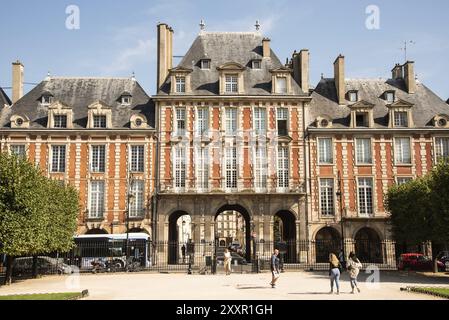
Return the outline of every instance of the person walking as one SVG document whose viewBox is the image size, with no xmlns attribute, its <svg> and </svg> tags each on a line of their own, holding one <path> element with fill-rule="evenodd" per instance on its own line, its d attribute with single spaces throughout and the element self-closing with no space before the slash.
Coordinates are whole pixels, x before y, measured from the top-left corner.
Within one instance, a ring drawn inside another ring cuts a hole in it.
<svg viewBox="0 0 449 320">
<path fill-rule="evenodd" d="M 270 263 L 272 275 L 272 280 L 270 284 L 273 287 L 271 288 L 275 288 L 275 285 L 280 276 L 279 263 L 279 259 L 278 254 L 279 256 L 279 250 L 277 249 L 275 249 L 273 254 L 271 258 L 271 263 Z"/>
<path fill-rule="evenodd" d="M 226 275 L 230 275 L 232 271 L 231 268 L 232 256 L 228 248 L 226 248 L 224 254 L 224 266 L 226 274 Z"/>
<path fill-rule="evenodd" d="M 334 281 L 336 286 L 337 291 L 336 294 L 339 294 L 339 285 L 340 271 L 341 265 L 339 260 L 335 254 L 331 253 L 329 256 L 329 264 L 330 262 L 329 273 L 331 289 L 330 294 L 334 293 L 333 292 L 334 284 Z"/>
<path fill-rule="evenodd" d="M 348 263 L 348 269 L 352 291 L 351 293 L 354 294 L 354 290 L 356 289 L 360 294 L 360 290 L 357 284 L 357 279 L 359 272 L 362 267 L 362 265 L 358 258 L 356 256 L 354 252 L 351 252 L 349 256 Z"/>
</svg>

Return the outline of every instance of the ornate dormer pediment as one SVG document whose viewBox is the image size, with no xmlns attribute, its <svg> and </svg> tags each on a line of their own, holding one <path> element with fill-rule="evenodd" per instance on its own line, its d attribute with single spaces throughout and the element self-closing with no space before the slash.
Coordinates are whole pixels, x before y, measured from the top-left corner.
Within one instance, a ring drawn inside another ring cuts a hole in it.
<svg viewBox="0 0 449 320">
<path fill-rule="evenodd" d="M 352 104 L 348 105 L 351 109 L 372 109 L 375 105 L 365 100 L 361 100 L 357 102 Z"/>
<path fill-rule="evenodd" d="M 276 73 L 274 74 L 283 73 L 285 74 L 285 73 L 289 74 L 293 72 L 293 70 L 287 67 L 283 66 L 273 69 L 269 69 L 270 73 Z"/>
<path fill-rule="evenodd" d="M 47 128 L 73 128 L 73 112 L 71 107 L 62 102 L 58 100 L 54 102 L 48 106 L 48 117 Z"/>
<path fill-rule="evenodd" d="M 404 100 L 400 99 L 392 103 L 387 105 L 387 107 L 392 108 L 410 108 L 414 106 L 414 104 Z"/>
<path fill-rule="evenodd" d="M 247 68 L 246 67 L 236 62 L 228 62 L 218 67 L 217 68 L 218 71 L 243 71 Z"/>
<path fill-rule="evenodd" d="M 100 100 L 93 103 L 88 106 L 88 128 L 94 128 L 101 129 L 112 128 L 112 107 Z"/>
<path fill-rule="evenodd" d="M 176 67 L 171 69 L 168 71 L 172 74 L 182 74 L 180 73 L 187 74 L 193 72 L 193 69 L 182 67 L 184 66 L 178 66 Z"/>
<path fill-rule="evenodd" d="M 111 109 L 111 106 L 110 106 L 104 102 L 100 100 L 99 100 L 87 106 L 89 110 L 95 109 L 99 110 L 104 109 Z"/>
</svg>

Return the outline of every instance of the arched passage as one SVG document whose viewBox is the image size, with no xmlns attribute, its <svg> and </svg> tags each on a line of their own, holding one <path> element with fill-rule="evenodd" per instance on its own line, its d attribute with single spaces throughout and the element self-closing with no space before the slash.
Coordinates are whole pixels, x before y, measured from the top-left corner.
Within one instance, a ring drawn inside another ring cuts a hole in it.
<svg viewBox="0 0 449 320">
<path fill-rule="evenodd" d="M 216 230 L 215 238 L 218 243 L 220 239 L 220 231 L 222 230 L 222 226 L 218 224 L 218 217 L 224 214 L 232 214 L 236 216 L 236 221 L 240 221 L 239 216 L 245 225 L 241 226 L 236 225 L 236 238 L 239 243 L 244 251 L 242 253 L 246 261 L 251 261 L 251 218 L 247 210 L 243 207 L 239 205 L 224 205 L 216 212 L 215 219 L 215 232 Z"/>
<path fill-rule="evenodd" d="M 275 243 L 275 247 L 280 250 L 284 263 L 296 263 L 296 218 L 291 212 L 283 210 L 285 211 L 280 211 L 275 215 L 274 220 L 273 231 Z"/>
<path fill-rule="evenodd" d="M 357 256 L 361 262 L 370 263 L 382 263 L 381 241 L 376 231 L 371 228 L 363 227 L 356 234 L 354 239 L 355 241 L 355 252 Z"/>
<path fill-rule="evenodd" d="M 316 263 L 327 263 L 329 260 L 329 254 L 332 253 L 336 254 L 337 256 L 342 247 L 341 238 L 338 232 L 334 228 L 330 227 L 325 227 L 320 229 L 316 235 L 315 240 Z"/>
<path fill-rule="evenodd" d="M 97 235 L 108 234 L 108 232 L 107 231 L 103 229 L 95 228 L 96 229 L 91 229 L 89 230 L 84 234 L 89 235 Z"/>
<path fill-rule="evenodd" d="M 186 243 L 191 239 L 190 228 L 191 218 L 189 214 L 183 211 L 176 211 L 170 215 L 169 219 L 168 250 L 168 264 L 178 264 L 186 262 Z"/>
</svg>

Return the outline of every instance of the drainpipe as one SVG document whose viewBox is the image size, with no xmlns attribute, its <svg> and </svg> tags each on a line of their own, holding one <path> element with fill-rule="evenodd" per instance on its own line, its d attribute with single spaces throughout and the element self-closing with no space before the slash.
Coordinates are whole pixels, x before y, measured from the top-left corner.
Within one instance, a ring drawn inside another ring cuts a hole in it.
<svg viewBox="0 0 449 320">
<path fill-rule="evenodd" d="M 158 200 L 160 189 L 160 170 L 159 166 L 160 152 L 160 137 L 161 137 L 160 133 L 159 112 L 159 107 L 158 103 L 155 103 L 155 112 L 156 120 L 155 118 L 156 128 L 156 134 L 154 135 L 156 146 L 155 170 L 155 187 L 153 199 L 152 229 L 153 244 L 158 240 L 157 222 L 158 220 Z"/>
</svg>

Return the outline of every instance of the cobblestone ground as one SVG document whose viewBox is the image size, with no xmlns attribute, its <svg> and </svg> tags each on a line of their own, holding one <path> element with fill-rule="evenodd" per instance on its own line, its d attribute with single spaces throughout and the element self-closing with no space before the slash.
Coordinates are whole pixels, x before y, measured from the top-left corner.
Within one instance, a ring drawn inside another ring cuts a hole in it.
<svg viewBox="0 0 449 320">
<path fill-rule="evenodd" d="M 421 275 L 392 272 L 386 272 L 380 273 L 379 281 L 374 283 L 365 282 L 368 275 L 361 273 L 359 281 L 361 293 L 352 294 L 346 272 L 342 277 L 340 295 L 329 294 L 330 287 L 327 272 L 286 272 L 281 275 L 277 288 L 273 289 L 269 286 L 270 278 L 270 273 L 253 274 L 213 275 L 200 275 L 139 273 L 68 276 L 50 276 L 39 279 L 16 282 L 11 286 L 0 286 L 0 295 L 75 291 L 88 289 L 92 300 L 137 299 L 150 300 L 154 299 L 189 300 L 212 300 L 216 299 L 223 300 L 233 299 L 238 300 L 297 300 L 304 299 L 323 300 L 371 299 L 375 300 L 384 299 L 390 300 L 436 299 L 430 296 L 400 291 L 401 287 L 412 285 L 423 286 L 429 285 L 449 287 L 449 277 L 428 277 Z"/>
</svg>

